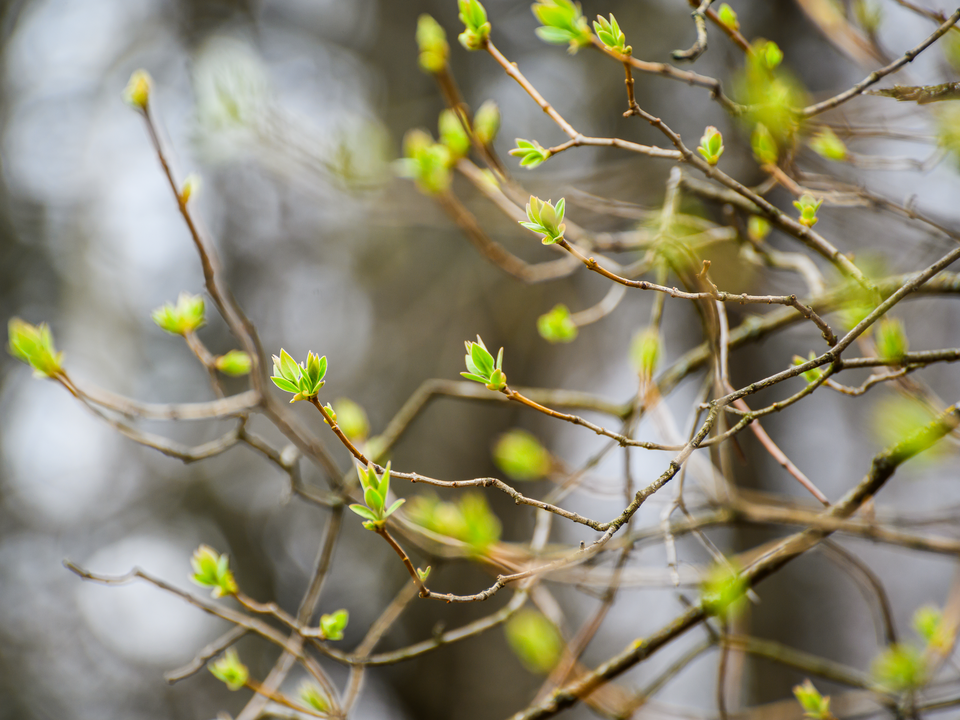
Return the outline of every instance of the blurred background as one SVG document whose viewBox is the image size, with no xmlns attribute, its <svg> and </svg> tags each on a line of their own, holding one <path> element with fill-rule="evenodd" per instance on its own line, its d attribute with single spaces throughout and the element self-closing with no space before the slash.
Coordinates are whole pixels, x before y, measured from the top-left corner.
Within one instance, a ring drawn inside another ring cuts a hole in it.
<svg viewBox="0 0 960 720">
<path fill-rule="evenodd" d="M 627 359 L 630 340 L 648 322 L 651 297 L 632 292 L 611 316 L 584 329 L 572 345 L 549 345 L 536 333 L 536 318 L 561 301 L 576 312 L 598 302 L 609 287 L 585 270 L 555 283 L 525 287 L 483 260 L 438 207 L 390 168 L 408 128 L 435 128 L 443 103 L 432 79 L 419 70 L 414 36 L 418 14 L 429 11 L 447 30 L 453 71 L 471 108 L 490 98 L 499 104 L 504 122 L 496 146 L 503 158 L 517 136 L 557 145 L 564 136 L 489 56 L 461 49 L 455 0 L 4 0 L 0 13 L 0 318 L 49 323 L 73 377 L 148 402 L 181 402 L 212 397 L 205 372 L 183 344 L 151 323 L 150 311 L 184 291 L 203 292 L 199 262 L 139 117 L 120 98 L 132 70 L 145 67 L 155 80 L 152 102 L 173 152 L 178 178 L 195 171 L 203 178 L 196 206 L 223 255 L 230 285 L 271 353 L 283 347 L 299 358 L 314 349 L 330 359 L 324 398 L 349 397 L 364 406 L 376 434 L 424 379 L 459 377 L 465 340 L 479 333 L 491 348 L 505 346 L 511 384 L 586 390 L 623 403 L 636 393 L 636 375 Z M 203 719 L 242 708 L 248 692 L 230 693 L 206 671 L 171 687 L 161 677 L 226 629 L 224 624 L 146 585 L 111 588 L 84 584 L 61 565 L 66 557 L 100 573 L 122 573 L 136 564 L 188 590 L 189 555 L 202 542 L 229 553 L 244 591 L 295 610 L 313 562 L 326 513 L 290 497 L 285 476 L 245 447 L 189 467 L 118 436 L 52 382 L 31 380 L 29 370 L 5 354 L 0 359 L 0 718 Z M 542 679 L 523 669 L 498 629 L 406 664 L 370 671 L 358 718 L 489 718 L 505 716 L 531 701 Z M 815 552 L 760 587 L 749 630 L 864 669 L 878 650 L 871 611 L 847 573 Z M 569 53 L 538 41 L 529 2 L 486 0 L 495 42 L 582 133 L 664 144 L 637 119 L 624 119 L 623 70 L 596 52 Z M 514 426 L 534 432 L 558 458 L 575 467 L 603 446 L 594 435 L 516 408 L 437 400 L 393 452 L 394 467 L 451 479 L 497 474 L 489 452 L 498 434 Z M 856 400 L 822 392 L 765 426 L 803 471 L 834 499 L 861 477 L 879 446 L 884 388 Z M 734 1 L 746 37 L 777 41 L 790 68 L 818 100 L 860 80 L 866 72 L 828 42 L 796 2 Z M 580 191 L 656 209 L 671 164 L 585 147 L 559 156 L 519 180 L 544 199 Z M 395 555 L 350 517 L 319 607 L 351 612 L 344 648 L 354 646 L 406 579 Z M 823 209 L 819 229 L 845 251 L 882 257 L 887 273 L 920 269 L 948 249 L 947 241 L 868 209 Z M 637 101 L 683 134 L 691 148 L 710 123 L 725 133 L 724 169 L 749 185 L 761 181 L 745 135 L 701 89 L 637 74 Z M 887 585 L 903 633 L 916 606 L 944 602 L 954 562 L 844 539 Z M 660 62 L 694 41 L 686 0 L 583 1 L 585 16 L 614 12 L 639 58 Z M 851 143 L 860 152 L 925 160 L 935 151 L 935 113 L 875 97 L 845 105 L 841 121 L 902 129 L 912 142 L 871 137 Z M 958 221 L 956 164 L 952 158 L 925 172 L 847 170 L 845 176 L 901 203 L 909 197 L 953 228 Z M 583 660 L 595 664 L 682 609 L 671 588 L 626 588 Z M 880 499 L 903 512 L 945 511 L 960 500 L 956 455 L 945 454 L 905 467 Z M 924 299 L 899 307 L 914 350 L 958 346 L 960 318 L 950 300 Z M 779 370 L 819 341 L 811 325 L 733 355 L 733 382 L 739 385 Z M 530 262 L 554 257 L 459 179 L 453 187 L 493 237 Z M 481 608 L 415 604 L 384 645 L 392 648 L 427 637 L 439 621 L 453 627 L 503 604 L 503 595 Z M 715 660 L 707 656 L 666 687 L 660 698 L 709 717 L 714 707 Z M 595 467 L 596 489 L 569 498 L 570 508 L 604 519 L 618 511 L 623 477 L 622 453 Z M 784 276 L 742 269 L 733 245 L 714 250 L 714 281 L 729 291 L 786 291 Z M 735 481 L 746 487 L 801 494 L 751 437 L 744 437 Z M 878 38 L 896 56 L 929 34 L 934 25 L 892 2 L 880 2 L 885 14 Z M 741 699 L 746 705 L 782 698 L 802 676 L 759 661 L 748 664 Z M 700 342 L 699 322 L 690 305 L 668 300 L 665 319 L 665 364 Z M 742 65 L 742 53 L 712 30 L 710 48 L 695 69 L 726 80 Z M 507 541 L 529 539 L 534 514 L 488 492 Z M 632 229 L 637 222 L 568 199 L 568 216 L 595 231 Z M 958 79 L 936 47 L 910 67 L 911 78 L 925 84 Z M 444 589 L 468 594 L 488 586 L 488 576 L 459 566 L 438 577 Z M 267 674 L 278 651 L 248 638 L 238 647 L 256 678 Z M 947 402 L 957 400 L 957 368 L 937 366 L 922 377 Z M 213 438 L 227 425 L 147 426 L 193 444 Z M 574 629 L 597 602 L 562 586 L 556 593 Z M 625 677 L 637 686 L 695 641 L 690 637 Z M 235 346 L 212 307 L 202 337 L 217 354 Z M 661 473 L 665 455 L 632 453 L 639 483 Z M 668 404 L 683 419 L 700 386 L 699 377 L 680 386 Z M 732 550 L 757 543 L 765 534 L 717 532 L 712 539 Z M 664 550 L 657 545 L 637 552 L 636 561 L 663 570 Z M 704 562 L 700 547 L 681 543 L 681 561 Z M 650 502 L 639 522 L 656 525 L 663 503 Z M 294 409 L 328 442 L 312 407 Z M 557 522 L 554 541 L 583 536 Z M 800 160 L 819 173 L 827 166 L 813 154 Z M 788 238 L 773 236 L 774 247 L 796 250 Z M 783 208 L 792 199 L 778 190 L 772 197 Z M 330 445 L 344 469 L 349 457 Z"/>
</svg>

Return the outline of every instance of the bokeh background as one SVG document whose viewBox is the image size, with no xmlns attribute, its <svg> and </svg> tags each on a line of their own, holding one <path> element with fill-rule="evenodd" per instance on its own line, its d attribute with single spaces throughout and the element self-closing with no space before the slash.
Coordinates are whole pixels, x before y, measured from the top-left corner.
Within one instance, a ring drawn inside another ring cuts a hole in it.
<svg viewBox="0 0 960 720">
<path fill-rule="evenodd" d="M 460 49 L 455 0 L 5 0 L 0 12 L 0 317 L 49 322 L 74 377 L 146 401 L 169 402 L 211 397 L 206 375 L 184 345 L 152 324 L 148 313 L 183 290 L 202 292 L 200 265 L 140 120 L 120 99 L 131 71 L 145 67 L 155 79 L 154 102 L 179 173 L 198 172 L 204 181 L 196 205 L 224 257 L 229 281 L 268 349 L 327 354 L 329 398 L 350 397 L 364 406 L 377 433 L 425 378 L 458 378 L 464 340 L 480 333 L 492 347 L 505 346 L 511 383 L 588 390 L 622 402 L 636 391 L 636 377 L 627 359 L 630 338 L 649 318 L 650 298 L 637 292 L 570 345 L 550 346 L 535 333 L 536 317 L 562 301 L 576 311 L 598 302 L 608 287 L 586 271 L 550 285 L 524 286 L 483 261 L 437 206 L 391 172 L 404 131 L 419 125 L 434 130 L 443 99 L 417 65 L 414 31 L 419 13 L 431 12 L 449 32 L 453 70 L 471 107 L 494 98 L 504 117 L 497 148 L 503 157 L 517 136 L 555 145 L 562 134 L 489 57 Z M 222 624 L 146 585 L 113 588 L 85 585 L 60 564 L 65 557 L 99 572 L 124 572 L 135 564 L 188 589 L 189 555 L 202 542 L 229 553 L 245 592 L 293 610 L 305 588 L 325 513 L 290 497 L 284 476 L 245 447 L 188 467 L 119 437 L 51 382 L 32 381 L 27 369 L 3 355 L 0 375 L 0 718 L 199 719 L 242 708 L 246 692 L 231 694 L 205 671 L 170 688 L 161 677 L 226 628 Z M 401 666 L 370 671 L 359 718 L 500 718 L 529 702 L 540 682 L 512 656 L 500 629 Z M 761 587 L 750 630 L 865 669 L 878 649 L 871 611 L 847 573 L 814 553 Z M 497 44 L 572 124 L 585 133 L 663 144 L 651 129 L 624 117 L 623 71 L 594 52 L 572 55 L 536 40 L 529 2 L 486 0 Z M 415 423 L 394 454 L 395 466 L 450 479 L 494 474 L 489 447 L 507 427 L 528 428 L 568 464 L 583 462 L 601 446 L 594 436 L 515 409 L 439 400 Z M 821 392 L 766 428 L 831 498 L 860 478 L 876 448 L 880 390 L 854 401 Z M 556 198 L 574 189 L 651 208 L 661 202 L 669 163 L 581 148 L 520 177 L 539 196 Z M 734 1 L 746 36 L 773 38 L 814 97 L 857 82 L 866 73 L 827 42 L 794 2 Z M 350 519 L 320 606 L 352 613 L 345 646 L 351 648 L 406 579 L 389 550 Z M 868 210 L 823 210 L 821 227 L 843 250 L 882 256 L 889 272 L 919 269 L 949 246 L 944 240 Z M 638 74 L 637 100 L 694 143 L 708 123 L 724 130 L 726 170 L 750 184 L 761 180 L 742 134 L 702 90 Z M 686 0 L 583 1 L 585 15 L 614 12 L 639 58 L 661 61 L 694 39 Z M 950 561 L 846 540 L 887 584 L 902 629 L 917 605 L 943 602 L 954 568 Z M 584 660 L 592 664 L 673 616 L 681 606 L 670 588 L 625 589 Z M 856 150 L 924 160 L 933 153 L 934 114 L 871 97 L 846 106 L 844 121 L 899 128 L 927 142 L 863 139 Z M 852 178 L 898 201 L 915 195 L 919 206 L 958 226 L 956 165 L 949 159 L 928 172 L 846 172 Z M 947 455 L 904 469 L 882 499 L 899 510 L 945 515 L 960 497 L 955 456 Z M 920 300 L 899 309 L 915 349 L 957 346 L 960 316 L 949 300 Z M 735 383 L 761 378 L 817 345 L 816 332 L 798 329 L 733 356 Z M 496 240 L 531 261 L 553 257 L 459 180 L 454 187 Z M 438 621 L 452 627 L 493 608 L 415 606 L 386 643 L 392 647 L 428 636 Z M 570 498 L 571 507 L 604 518 L 617 510 L 624 456 L 612 455 L 595 469 L 594 489 Z M 699 661 L 661 694 L 664 701 L 712 713 L 715 658 Z M 713 256 L 718 284 L 727 290 L 803 290 L 786 278 L 743 270 L 732 247 Z M 736 481 L 744 486 L 800 494 L 751 438 L 744 438 Z M 760 661 L 748 665 L 741 699 L 752 704 L 783 697 L 800 676 Z M 897 55 L 923 38 L 934 26 L 888 1 L 879 39 Z M 689 305 L 666 304 L 666 361 L 699 342 L 698 322 Z M 729 79 L 743 56 L 715 33 L 698 71 Z M 534 515 L 490 493 L 508 541 L 528 539 Z M 625 230 L 637 222 L 570 201 L 568 214 L 593 230 Z M 936 48 L 911 67 L 912 76 L 928 83 L 957 79 Z M 256 676 L 266 675 L 277 651 L 249 638 L 239 648 Z M 442 579 L 455 592 L 474 592 L 489 584 L 482 572 L 453 567 Z M 937 367 L 923 377 L 947 401 L 957 400 L 957 368 Z M 556 592 L 574 628 L 597 602 L 561 587 Z M 213 438 L 221 428 L 214 424 L 150 428 L 193 443 Z M 202 337 L 215 353 L 234 347 L 222 323 L 213 316 Z M 689 645 L 684 641 L 626 677 L 636 685 Z M 632 459 L 640 481 L 658 475 L 664 458 L 636 453 Z M 681 386 L 669 406 L 683 419 L 700 379 Z M 714 540 L 734 550 L 764 536 L 715 533 Z M 662 547 L 638 552 L 638 562 L 663 569 Z M 702 563 L 702 549 L 681 543 L 682 560 Z M 649 503 L 640 521 L 655 524 L 663 503 Z M 322 435 L 315 411 L 296 409 Z M 811 170 L 824 171 L 824 162 L 804 156 Z M 796 249 L 785 237 L 773 237 L 775 247 Z M 555 540 L 577 536 L 558 527 Z"/>
</svg>

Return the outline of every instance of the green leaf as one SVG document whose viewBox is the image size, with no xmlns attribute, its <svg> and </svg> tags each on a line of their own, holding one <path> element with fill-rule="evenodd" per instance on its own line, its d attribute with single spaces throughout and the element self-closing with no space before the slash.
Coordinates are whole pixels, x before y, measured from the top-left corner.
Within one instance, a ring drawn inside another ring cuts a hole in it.
<svg viewBox="0 0 960 720">
<path fill-rule="evenodd" d="M 375 514 L 378 520 L 382 517 L 383 503 L 383 499 L 375 488 L 369 487 L 364 490 L 364 500 L 368 508 L 370 508 Z"/>
<path fill-rule="evenodd" d="M 474 343 L 470 350 L 470 355 L 474 365 L 480 375 L 489 377 L 494 368 L 493 359 L 489 352 L 484 348 L 478 344 Z"/>
<path fill-rule="evenodd" d="M 401 506 L 405 503 L 405 498 L 400 498 L 391 504 L 390 508 L 384 513 L 384 518 L 388 517 L 392 514 Z"/>
<path fill-rule="evenodd" d="M 365 506 L 360 504 L 350 504 L 348 507 L 356 514 L 365 519 L 375 522 L 380 518 Z"/>
<path fill-rule="evenodd" d="M 290 355 L 282 348 L 279 360 L 279 368 L 281 376 L 292 382 L 298 383 L 302 375 L 302 369 Z M 277 364 L 277 359 L 275 355 L 275 367 Z"/>
<path fill-rule="evenodd" d="M 460 372 L 461 376 L 465 378 L 482 384 L 486 384 L 488 380 L 484 377 L 472 373 Z"/>
<path fill-rule="evenodd" d="M 384 472 L 380 479 L 378 487 L 378 491 L 381 497 L 385 501 L 389 493 L 390 479 L 391 464 L 388 462 Z"/>
<path fill-rule="evenodd" d="M 284 391 L 291 393 L 298 393 L 299 390 L 298 386 L 285 379 L 280 377 L 272 376 L 271 379 L 277 387 Z"/>
</svg>

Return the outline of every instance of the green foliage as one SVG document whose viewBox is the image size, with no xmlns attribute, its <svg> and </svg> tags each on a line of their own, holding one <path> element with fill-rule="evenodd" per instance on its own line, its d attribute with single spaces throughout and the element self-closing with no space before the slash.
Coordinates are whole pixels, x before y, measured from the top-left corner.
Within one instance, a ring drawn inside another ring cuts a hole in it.
<svg viewBox="0 0 960 720">
<path fill-rule="evenodd" d="M 517 147 L 509 151 L 510 155 L 521 158 L 520 165 L 529 169 L 535 168 L 551 156 L 550 151 L 542 147 L 536 140 L 528 141 L 524 139 L 516 138 Z"/>
<path fill-rule="evenodd" d="M 747 229 L 749 238 L 755 243 L 759 243 L 766 239 L 772 229 L 770 223 L 767 219 L 757 215 L 751 215 L 748 221 Z"/>
<path fill-rule="evenodd" d="M 429 133 L 418 129 L 407 132 L 404 138 L 404 157 L 396 162 L 397 175 L 413 180 L 421 192 L 430 195 L 441 194 L 449 188 L 452 181 L 451 167 L 454 161 L 449 148 L 444 143 L 435 143 Z"/>
<path fill-rule="evenodd" d="M 325 639 L 337 641 L 342 639 L 349 620 L 349 612 L 345 609 L 341 609 L 329 614 L 322 614 L 320 618 L 320 627 L 323 632 Z"/>
<path fill-rule="evenodd" d="M 880 358 L 894 360 L 902 357 L 909 351 L 909 344 L 903 324 L 899 319 L 884 316 L 877 322 L 875 338 L 877 353 Z"/>
<path fill-rule="evenodd" d="M 144 69 L 139 69 L 133 72 L 123 93 L 123 97 L 126 102 L 133 107 L 140 110 L 144 110 L 148 107 L 153 82 L 151 76 Z"/>
<path fill-rule="evenodd" d="M 212 588 L 212 596 L 216 598 L 234 595 L 238 592 L 238 587 L 233 574 L 229 567 L 229 562 L 227 554 L 220 554 L 208 545 L 201 545 L 194 553 L 191 559 L 191 564 L 195 573 L 190 577 L 191 581 L 200 586 Z"/>
<path fill-rule="evenodd" d="M 563 222 L 565 207 L 565 199 L 561 198 L 555 206 L 549 201 L 545 202 L 532 195 L 526 206 L 526 211 L 528 222 L 520 221 L 519 224 L 535 233 L 542 235 L 541 241 L 545 245 L 553 244 L 562 240 L 565 229 Z"/>
<path fill-rule="evenodd" d="M 449 55 L 449 46 L 446 39 L 446 33 L 440 24 L 429 14 L 421 14 L 418 20 L 416 35 L 416 39 L 419 51 L 418 61 L 421 68 L 427 73 L 438 73 L 446 66 Z"/>
<path fill-rule="evenodd" d="M 613 14 L 611 13 L 608 21 L 598 14 L 598 20 L 593 23 L 597 36 L 606 47 L 623 55 L 628 55 L 632 54 L 632 47 L 626 44 L 625 36 L 621 30 Z"/>
<path fill-rule="evenodd" d="M 701 585 L 701 602 L 704 609 L 708 614 L 723 617 L 727 617 L 738 612 L 742 608 L 748 587 L 746 579 L 734 568 L 727 564 L 716 564 L 703 581 Z"/>
<path fill-rule="evenodd" d="M 305 363 L 297 364 L 285 350 L 281 349 L 280 357 L 273 355 L 274 373 L 271 379 L 279 389 L 295 394 L 290 403 L 315 398 L 325 383 L 323 379 L 327 369 L 327 360 L 325 356 L 319 358 L 313 351 L 309 352 Z"/>
<path fill-rule="evenodd" d="M 592 35 L 587 20 L 583 17 L 579 3 L 575 3 L 570 0 L 538 0 L 532 7 L 532 11 L 542 26 L 536 29 L 536 33 L 540 39 L 548 43 L 562 45 L 569 44 L 569 52 L 575 53 L 581 48 L 592 44 Z"/>
<path fill-rule="evenodd" d="M 335 400 L 332 407 L 334 419 L 347 437 L 355 441 L 363 441 L 368 437 L 370 428 L 368 419 L 363 407 L 354 401 L 347 398 L 340 398 Z"/>
<path fill-rule="evenodd" d="M 447 109 L 441 112 L 439 119 L 439 127 L 440 141 L 450 150 L 451 162 L 468 155 L 471 145 L 470 138 L 457 113 L 451 109 Z"/>
<path fill-rule="evenodd" d="M 824 127 L 818 132 L 816 136 L 809 141 L 809 146 L 818 154 L 826 159 L 837 161 L 845 160 L 849 154 L 845 144 L 829 127 Z"/>
<path fill-rule="evenodd" d="M 203 296 L 181 292 L 175 305 L 167 303 L 152 312 L 152 318 L 157 325 L 166 332 L 177 335 L 183 335 L 194 332 L 205 324 L 205 308 Z"/>
<path fill-rule="evenodd" d="M 250 373 L 252 366 L 252 361 L 250 357 L 246 352 L 238 350 L 230 350 L 225 354 L 216 358 L 215 365 L 218 371 L 230 376 L 242 376 Z"/>
<path fill-rule="evenodd" d="M 229 648 L 221 657 L 209 665 L 209 670 L 215 677 L 223 682 L 233 691 L 238 690 L 245 686 L 249 678 L 249 670 L 240 660 L 235 648 Z"/>
<path fill-rule="evenodd" d="M 566 343 L 571 342 L 578 336 L 578 328 L 571 318 L 570 310 L 564 304 L 557 304 L 551 311 L 539 317 L 537 323 L 538 333 L 547 341 L 553 343 Z"/>
<path fill-rule="evenodd" d="M 544 616 L 535 610 L 527 608 L 512 617 L 505 625 L 505 632 L 510 647 L 527 669 L 536 674 L 546 674 L 556 666 L 563 649 L 563 642 L 555 626 Z"/>
<path fill-rule="evenodd" d="M 728 3 L 722 3 L 717 10 L 717 14 L 720 21 L 727 27 L 734 31 L 739 31 L 740 26 L 737 14 L 730 6 Z"/>
<path fill-rule="evenodd" d="M 487 19 L 486 11 L 477 0 L 458 0 L 459 12 L 459 17 L 466 29 L 457 37 L 463 47 L 470 51 L 482 49 L 488 40 L 491 26 Z"/>
<path fill-rule="evenodd" d="M 366 521 L 362 525 L 372 531 L 377 531 L 383 528 L 387 518 L 397 510 L 406 501 L 402 498 L 395 501 L 390 507 L 386 509 L 386 502 L 389 494 L 390 474 L 390 464 L 388 463 L 382 476 L 378 479 L 375 470 L 371 467 L 365 469 L 359 466 L 357 468 L 361 486 L 363 490 L 365 504 L 350 504 L 350 509 Z"/>
<path fill-rule="evenodd" d="M 794 201 L 793 206 L 800 212 L 799 223 L 809 228 L 813 227 L 818 222 L 817 213 L 824 199 L 815 199 L 812 195 L 803 194 L 798 201 Z"/>
<path fill-rule="evenodd" d="M 830 698 L 822 696 L 809 679 L 806 679 L 803 684 L 794 686 L 793 691 L 794 695 L 804 711 L 804 717 L 813 720 L 833 720 L 834 717 L 830 710 Z"/>
<path fill-rule="evenodd" d="M 305 706 L 321 713 L 326 713 L 330 711 L 332 706 L 329 698 L 325 692 L 320 686 L 313 682 L 305 679 L 298 688 L 298 696 L 301 703 Z"/>
<path fill-rule="evenodd" d="M 520 481 L 528 481 L 540 479 L 550 471 L 552 464 L 550 453 L 545 449 L 535 436 L 528 432 L 520 429 L 513 429 L 500 436 L 493 448 L 493 459 L 498 468 L 513 480 Z"/>
<path fill-rule="evenodd" d="M 631 342 L 629 354 L 631 362 L 641 377 L 648 379 L 653 376 L 661 353 L 661 341 L 659 332 L 656 326 L 650 326 L 636 333 Z"/>
<path fill-rule="evenodd" d="M 893 644 L 884 649 L 874 660 L 871 666 L 871 674 L 878 685 L 892 692 L 898 693 L 917 690 L 927 682 L 929 669 L 927 661 L 921 650 L 915 646 L 904 644 Z"/>
<path fill-rule="evenodd" d="M 502 369 L 503 347 L 500 348 L 495 364 L 492 356 L 486 348 L 482 340 L 478 334 L 476 343 L 469 341 L 465 342 L 466 351 L 465 362 L 468 372 L 460 372 L 463 377 L 485 385 L 489 390 L 500 391 L 506 387 L 506 376 Z"/>
<path fill-rule="evenodd" d="M 823 374 L 823 370 L 819 368 L 813 368 L 802 373 L 804 380 L 809 384 L 817 382 Z M 802 365 L 817 357 L 816 353 L 810 350 L 808 358 L 804 358 L 800 356 L 794 356 L 792 360 L 794 366 Z"/>
<path fill-rule="evenodd" d="M 698 150 L 708 164 L 712 166 L 716 165 L 724 151 L 722 135 L 716 127 L 712 126 L 708 126 L 702 136 Z"/>
<path fill-rule="evenodd" d="M 8 324 L 8 350 L 10 354 L 19 360 L 30 365 L 34 370 L 34 376 L 39 378 L 60 376 L 63 372 L 62 364 L 64 357 L 64 352 L 57 352 L 54 345 L 51 331 L 46 323 L 35 326 L 25 322 L 19 318 L 13 317 Z"/>
<path fill-rule="evenodd" d="M 779 153 L 777 143 L 769 129 L 763 123 L 758 123 L 755 127 L 751 137 L 751 146 L 754 156 L 761 164 L 770 165 L 776 165 Z"/>
<path fill-rule="evenodd" d="M 468 545 L 473 554 L 481 555 L 500 539 L 501 525 L 482 494 L 474 492 L 469 492 L 462 495 L 454 502 L 444 502 L 432 494 L 420 495 L 412 500 L 407 512 L 412 521 L 433 532 L 455 539 Z"/>
<path fill-rule="evenodd" d="M 478 109 L 474 117 L 474 133 L 481 144 L 486 145 L 490 145 L 494 140 L 500 128 L 501 117 L 498 105 L 492 100 L 486 100 Z"/>
</svg>

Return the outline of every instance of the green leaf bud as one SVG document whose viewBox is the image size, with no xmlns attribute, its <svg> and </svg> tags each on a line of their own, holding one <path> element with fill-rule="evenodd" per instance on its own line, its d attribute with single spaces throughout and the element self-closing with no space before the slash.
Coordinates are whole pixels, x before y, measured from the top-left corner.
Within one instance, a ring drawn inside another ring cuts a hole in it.
<svg viewBox="0 0 960 720">
<path fill-rule="evenodd" d="M 35 326 L 25 322 L 19 318 L 13 317 L 8 323 L 8 352 L 19 360 L 30 365 L 34 370 L 35 377 L 56 377 L 64 373 L 62 366 L 64 353 L 56 351 L 50 329 L 45 323 Z"/>
<path fill-rule="evenodd" d="M 482 339 L 478 336 L 478 342 L 474 343 L 469 341 L 465 342 L 466 351 L 465 362 L 468 371 L 460 374 L 467 379 L 484 384 L 491 390 L 499 391 L 506 387 L 506 377 L 501 368 L 503 353 L 503 348 L 500 349 L 495 365 L 491 355 L 483 343 Z"/>
<path fill-rule="evenodd" d="M 901 644 L 894 644 L 889 646 L 876 657 L 871 666 L 871 673 L 877 683 L 889 691 L 897 693 L 918 690 L 928 681 L 928 665 L 924 654 L 917 648 L 911 645 Z"/>
<path fill-rule="evenodd" d="M 348 611 L 344 609 L 340 609 L 330 614 L 323 614 L 320 618 L 320 626 L 326 639 L 331 640 L 342 640 L 345 628 L 347 627 L 349 616 Z"/>
<path fill-rule="evenodd" d="M 249 670 L 240 660 L 235 649 L 229 648 L 221 657 L 209 665 L 209 670 L 215 677 L 223 682 L 233 691 L 238 690 L 246 685 L 249 678 Z"/>
<path fill-rule="evenodd" d="M 728 3 L 722 3 L 717 10 L 717 14 L 720 22 L 733 31 L 739 31 L 740 26 L 737 14 L 730 6 Z"/>
<path fill-rule="evenodd" d="M 654 326 L 649 326 L 635 335 L 630 345 L 630 360 L 641 377 L 648 380 L 653 377 L 661 352 L 661 341 L 658 329 Z"/>
<path fill-rule="evenodd" d="M 747 228 L 749 239 L 755 243 L 759 243 L 766 239 L 772 229 L 770 223 L 766 218 L 756 215 L 750 215 Z"/>
<path fill-rule="evenodd" d="M 570 310 L 564 304 L 558 304 L 549 312 L 539 317 L 537 323 L 538 333 L 547 341 L 553 343 L 567 343 L 572 341 L 577 337 L 578 328 L 571 318 Z"/>
<path fill-rule="evenodd" d="M 346 397 L 335 400 L 332 408 L 335 412 L 335 419 L 339 426 L 346 436 L 352 440 L 362 442 L 368 437 L 370 428 L 367 416 L 362 406 Z"/>
<path fill-rule="evenodd" d="M 500 436 L 493 448 L 493 459 L 497 467 L 514 481 L 530 481 L 542 478 L 550 471 L 552 464 L 550 453 L 544 448 L 534 435 L 524 430 L 514 429 Z"/>
<path fill-rule="evenodd" d="M 328 713 L 332 707 L 329 698 L 323 689 L 315 683 L 305 679 L 298 688 L 298 696 L 300 701 L 304 706 L 322 713 Z"/>
<path fill-rule="evenodd" d="M 716 165 L 724 150 L 722 139 L 722 135 L 716 127 L 712 126 L 708 126 L 703 134 L 698 150 L 710 166 Z"/>
<path fill-rule="evenodd" d="M 191 564 L 195 573 L 190 577 L 191 581 L 200 586 L 212 588 L 212 596 L 216 598 L 237 594 L 238 587 L 232 572 L 229 568 L 229 560 L 227 554 L 220 554 L 208 545 L 201 545 L 194 553 L 191 559 Z"/>
<path fill-rule="evenodd" d="M 810 228 L 818 223 L 817 213 L 824 199 L 815 199 L 812 195 L 804 194 L 798 201 L 794 201 L 794 206 L 800 213 L 799 222 L 806 227 Z"/>
<path fill-rule="evenodd" d="M 623 55 L 630 55 L 632 52 L 632 48 L 626 44 L 625 36 L 621 30 L 613 14 L 609 14 L 609 21 L 599 15 L 597 20 L 593 24 L 597 36 L 606 47 Z"/>
<path fill-rule="evenodd" d="M 439 131 L 441 142 L 448 148 L 452 161 L 465 156 L 469 153 L 471 145 L 470 138 L 455 110 L 447 109 L 441 112 L 439 119 Z"/>
<path fill-rule="evenodd" d="M 203 296 L 181 292 L 175 305 L 167 303 L 152 312 L 152 319 L 161 329 L 169 333 L 177 335 L 184 335 L 194 332 L 205 324 L 205 308 Z"/>
<path fill-rule="evenodd" d="M 583 16 L 579 4 L 568 0 L 538 0 L 532 7 L 532 11 L 543 26 L 536 28 L 536 34 L 545 42 L 553 44 L 568 44 L 570 54 L 576 53 L 578 49 L 591 45 L 593 36 L 587 21 Z"/>
<path fill-rule="evenodd" d="M 757 123 L 751 137 L 751 146 L 754 156 L 761 164 L 770 165 L 776 165 L 778 157 L 778 151 L 777 144 L 773 136 L 767 127 L 761 123 Z"/>
<path fill-rule="evenodd" d="M 541 241 L 545 245 L 553 244 L 562 240 L 565 229 L 563 222 L 565 210 L 565 199 L 561 198 L 555 206 L 549 201 L 543 201 L 532 195 L 526 206 L 527 221 L 520 221 L 519 224 L 535 233 L 542 235 Z"/>
<path fill-rule="evenodd" d="M 555 626 L 542 614 L 532 609 L 524 609 L 512 617 L 505 626 L 506 637 L 511 648 L 526 668 L 535 674 L 547 674 L 554 668 L 559 660 L 563 647 L 563 642 Z"/>
<path fill-rule="evenodd" d="M 416 38 L 419 50 L 419 66 L 428 73 L 439 73 L 445 66 L 449 56 L 449 46 L 446 39 L 446 33 L 436 20 L 428 14 L 423 14 L 419 16 L 416 34 Z"/>
<path fill-rule="evenodd" d="M 843 142 L 830 128 L 824 127 L 809 143 L 810 147 L 818 154 L 826 159 L 837 161 L 845 160 L 848 156 L 848 150 Z"/>
<path fill-rule="evenodd" d="M 809 679 L 806 679 L 803 684 L 794 686 L 793 691 L 794 695 L 804 711 L 804 716 L 812 720 L 834 720 L 833 716 L 830 711 L 830 698 L 822 696 Z"/>
<path fill-rule="evenodd" d="M 250 356 L 245 352 L 238 350 L 230 350 L 225 354 L 216 358 L 215 365 L 218 371 L 230 376 L 241 376 L 249 374 L 251 370 L 252 364 Z"/>
<path fill-rule="evenodd" d="M 499 130 L 501 118 L 498 105 L 492 100 L 486 100 L 478 109 L 474 118 L 474 131 L 477 138 L 483 145 L 490 145 L 494 140 Z"/>
<path fill-rule="evenodd" d="M 761 41 L 753 45 L 753 51 L 756 55 L 758 59 L 767 69 L 772 70 L 776 69 L 782 62 L 784 55 L 782 51 L 776 43 L 772 41 Z"/>
<path fill-rule="evenodd" d="M 542 147 L 536 140 L 532 141 L 516 138 L 517 147 L 509 151 L 510 155 L 520 158 L 520 165 L 529 169 L 535 168 L 551 156 L 550 151 Z"/>
<path fill-rule="evenodd" d="M 950 643 L 949 631 L 944 627 L 942 610 L 929 604 L 916 610 L 912 619 L 912 624 L 917 633 L 925 642 L 927 646 L 939 650 L 949 649 Z"/>
<path fill-rule="evenodd" d="M 459 18 L 466 28 L 457 38 L 465 49 L 472 51 L 482 49 L 485 45 L 489 36 L 491 26 L 487 19 L 486 11 L 477 0 L 458 0 L 459 12 Z"/>
</svg>

